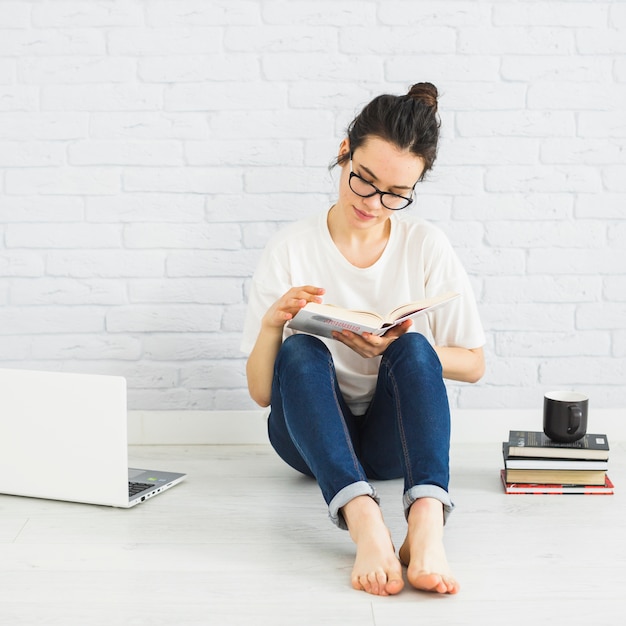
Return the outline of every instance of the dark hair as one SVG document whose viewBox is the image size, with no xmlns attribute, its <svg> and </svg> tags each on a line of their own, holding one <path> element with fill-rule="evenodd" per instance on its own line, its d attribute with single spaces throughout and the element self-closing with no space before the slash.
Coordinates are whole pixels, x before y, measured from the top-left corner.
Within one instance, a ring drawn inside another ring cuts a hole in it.
<svg viewBox="0 0 626 626">
<path fill-rule="evenodd" d="M 368 104 L 363 109 L 348 126 L 347 133 L 352 153 L 372 135 L 390 142 L 402 150 L 408 150 L 423 159 L 425 163 L 424 170 L 419 180 L 422 180 L 427 171 L 431 169 L 436 159 L 440 125 L 437 100 L 439 95 L 437 89 L 432 83 L 422 82 L 413 85 L 406 95 L 400 96 L 384 94 L 375 98 Z M 332 165 L 342 164 L 350 158 L 347 153 L 337 158 Z"/>
</svg>

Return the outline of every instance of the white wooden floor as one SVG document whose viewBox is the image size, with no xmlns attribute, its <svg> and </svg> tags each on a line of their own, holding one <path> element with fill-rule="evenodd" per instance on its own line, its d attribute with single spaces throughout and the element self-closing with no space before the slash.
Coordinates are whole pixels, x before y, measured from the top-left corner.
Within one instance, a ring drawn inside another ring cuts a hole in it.
<svg viewBox="0 0 626 626">
<path fill-rule="evenodd" d="M 453 446 L 453 497 L 457 506 L 445 532 L 449 560 L 463 588 L 457 596 L 441 597 L 406 589 L 397 597 L 377 598 L 351 589 L 349 582 L 354 550 L 347 533 L 330 525 L 317 485 L 286 468 L 268 446 L 147 446 L 130 448 L 131 464 L 158 469 L 180 470 L 190 474 L 183 484 L 129 511 L 0 495 L 0 625 L 35 625 L 180 626 L 195 625 L 375 626 L 430 625 L 588 625 L 623 623 L 626 605 L 626 444 L 613 444 L 609 470 L 618 490 L 615 496 L 507 496 L 502 493 L 498 476 L 501 460 L 499 445 L 460 444 Z M 388 523 L 398 546 L 404 535 L 400 481 L 377 483 Z"/>
</svg>

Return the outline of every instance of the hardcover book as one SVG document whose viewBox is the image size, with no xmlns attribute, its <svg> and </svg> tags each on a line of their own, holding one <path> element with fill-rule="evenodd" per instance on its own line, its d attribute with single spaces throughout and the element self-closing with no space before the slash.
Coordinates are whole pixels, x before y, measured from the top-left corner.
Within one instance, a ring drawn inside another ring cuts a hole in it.
<svg viewBox="0 0 626 626">
<path fill-rule="evenodd" d="M 609 446 L 607 436 L 603 434 L 587 434 L 577 441 L 568 443 L 560 443 L 552 441 L 543 432 L 529 431 L 509 431 L 508 452 L 510 457 L 520 456 L 525 457 L 535 457 L 608 460 L 609 454 Z"/>
<path fill-rule="evenodd" d="M 504 463 L 506 469 L 534 470 L 597 470 L 607 471 L 608 467 L 608 460 L 575 459 L 571 459 L 540 457 L 532 457 L 510 456 L 509 451 L 509 442 L 503 442 L 502 448 Z"/>
<path fill-rule="evenodd" d="M 439 296 L 405 304 L 398 307 L 384 316 L 373 312 L 352 310 L 330 304 L 315 303 L 311 302 L 301 309 L 288 324 L 290 328 L 319 336 L 331 338 L 333 331 L 340 332 L 345 329 L 360 335 L 366 332 L 381 336 L 385 334 L 388 330 L 408 319 L 428 313 L 458 297 L 458 293 L 448 292 Z"/>
<path fill-rule="evenodd" d="M 559 495 L 564 494 L 599 495 L 614 495 L 614 486 L 607 474 L 604 484 L 596 486 L 588 485 L 562 484 L 563 485 L 546 484 L 524 483 L 507 483 L 505 475 L 505 470 L 501 470 L 501 480 L 506 494 L 512 494 Z"/>
</svg>

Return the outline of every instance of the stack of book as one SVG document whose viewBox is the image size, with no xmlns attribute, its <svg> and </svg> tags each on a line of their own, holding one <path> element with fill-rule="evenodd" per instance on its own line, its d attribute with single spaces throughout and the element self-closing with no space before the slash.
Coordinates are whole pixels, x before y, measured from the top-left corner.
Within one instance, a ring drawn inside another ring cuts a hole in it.
<svg viewBox="0 0 626 626">
<path fill-rule="evenodd" d="M 614 493 L 614 487 L 607 474 L 609 453 L 609 445 L 606 435 L 598 434 L 586 434 L 583 438 L 571 443 L 558 443 L 551 440 L 542 432 L 526 431 L 509 431 L 509 441 L 502 444 L 504 467 L 501 471 L 501 480 L 507 494 L 589 494 L 609 495 Z"/>
</svg>

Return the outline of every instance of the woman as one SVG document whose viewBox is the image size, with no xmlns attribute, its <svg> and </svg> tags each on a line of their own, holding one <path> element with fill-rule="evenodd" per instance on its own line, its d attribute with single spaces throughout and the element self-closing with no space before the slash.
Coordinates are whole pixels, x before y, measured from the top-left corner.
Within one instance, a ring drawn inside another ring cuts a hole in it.
<svg viewBox="0 0 626 626">
<path fill-rule="evenodd" d="M 241 349 L 248 353 L 247 376 L 250 395 L 262 407 L 271 405 L 268 427 L 270 440 L 277 453 L 293 468 L 318 480 L 333 523 L 348 529 L 357 549 L 351 581 L 354 588 L 378 595 L 397 594 L 403 587 L 402 564 L 407 565 L 407 579 L 415 588 L 442 593 L 457 593 L 459 586 L 449 569 L 443 545 L 443 525 L 453 506 L 448 493 L 450 417 L 444 378 L 470 382 L 479 381 L 484 371 L 484 336 L 467 276 L 442 232 L 418 218 L 401 219 L 399 211 L 412 204 L 415 187 L 434 164 L 439 134 L 436 87 L 429 83 L 418 83 L 404 96 L 382 95 L 370 102 L 350 125 L 335 162 L 341 169 L 337 202 L 324 213 L 288 226 L 269 243 L 254 276 Z M 383 336 L 357 335 L 346 330 L 326 340 L 291 330 L 288 323 L 307 302 L 327 302 L 349 308 L 385 312 L 403 303 L 449 291 L 459 292 L 462 296 L 427 316 L 404 322 Z M 404 477 L 404 502 L 408 532 L 397 556 L 370 479 L 388 479 Z"/>
</svg>

